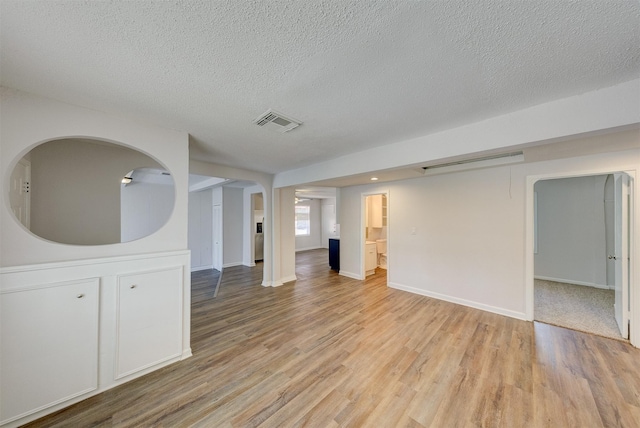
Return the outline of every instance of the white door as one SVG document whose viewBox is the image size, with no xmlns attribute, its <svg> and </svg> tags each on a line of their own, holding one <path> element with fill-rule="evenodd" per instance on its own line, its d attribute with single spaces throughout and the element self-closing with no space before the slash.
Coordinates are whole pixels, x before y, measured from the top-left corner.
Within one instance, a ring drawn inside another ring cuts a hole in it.
<svg viewBox="0 0 640 428">
<path fill-rule="evenodd" d="M 213 205 L 213 213 L 212 217 L 213 223 L 213 268 L 221 272 L 223 262 L 222 251 L 223 250 L 222 243 L 223 239 L 222 216 L 222 208 L 220 204 L 215 204 L 217 205 Z"/>
<path fill-rule="evenodd" d="M 609 255 L 609 259 L 613 259 L 615 264 L 615 317 L 622 336 L 625 338 L 629 338 L 629 331 L 628 327 L 629 321 L 629 220 L 630 178 L 627 174 L 621 173 L 614 174 L 615 184 L 615 201 L 614 205 L 615 217 L 615 224 L 614 245 L 615 253 Z"/>
<path fill-rule="evenodd" d="M 30 229 L 30 215 L 29 211 L 30 203 L 30 162 L 23 159 L 21 159 L 14 169 L 10 177 L 10 184 L 9 197 L 11 209 L 18 220 L 28 229 Z"/>
</svg>

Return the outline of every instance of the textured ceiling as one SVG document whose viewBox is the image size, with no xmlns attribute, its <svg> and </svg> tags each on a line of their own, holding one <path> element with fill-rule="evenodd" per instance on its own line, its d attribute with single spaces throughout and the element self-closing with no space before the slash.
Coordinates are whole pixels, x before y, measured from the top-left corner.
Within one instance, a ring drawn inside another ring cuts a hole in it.
<svg viewBox="0 0 640 428">
<path fill-rule="evenodd" d="M 214 1 L 0 1 L 0 84 L 72 103 L 181 130 L 191 133 L 191 158 L 272 173 L 300 167 L 350 153 L 411 138 L 538 104 L 631 80 L 640 76 L 640 6 L 638 1 L 504 1 L 492 0 L 458 1 L 270 1 L 246 0 Z M 304 122 L 303 126 L 283 135 L 258 127 L 251 122 L 270 107 Z"/>
</svg>

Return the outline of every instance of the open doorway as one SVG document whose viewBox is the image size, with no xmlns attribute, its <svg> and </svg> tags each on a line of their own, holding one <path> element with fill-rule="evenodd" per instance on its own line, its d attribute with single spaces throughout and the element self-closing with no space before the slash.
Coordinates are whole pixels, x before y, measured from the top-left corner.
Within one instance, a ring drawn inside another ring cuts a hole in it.
<svg viewBox="0 0 640 428">
<path fill-rule="evenodd" d="M 388 192 L 363 194 L 363 238 L 362 242 L 363 250 L 363 265 L 364 279 L 372 275 L 382 275 L 387 276 L 388 268 L 388 227 L 389 223 L 388 210 L 389 205 Z"/>
<path fill-rule="evenodd" d="M 534 261 L 533 278 L 534 298 L 533 319 L 539 321 L 616 339 L 629 339 L 630 299 L 630 269 L 629 265 L 631 217 L 630 213 L 631 177 L 626 173 L 605 174 L 540 180 L 534 184 Z"/>
<path fill-rule="evenodd" d="M 253 259 L 254 263 L 263 262 L 264 258 L 264 201 L 262 193 L 252 193 L 251 196 L 252 218 L 252 222 L 251 226 L 254 246 L 253 247 Z"/>
<path fill-rule="evenodd" d="M 327 275 L 330 271 L 330 258 L 329 253 L 330 241 L 339 242 L 339 231 L 337 221 L 337 191 L 336 187 L 310 186 L 300 186 L 295 189 L 294 205 L 295 249 L 295 273 L 297 278 L 302 279 L 308 277 L 318 270 L 318 266 L 325 266 Z"/>
</svg>

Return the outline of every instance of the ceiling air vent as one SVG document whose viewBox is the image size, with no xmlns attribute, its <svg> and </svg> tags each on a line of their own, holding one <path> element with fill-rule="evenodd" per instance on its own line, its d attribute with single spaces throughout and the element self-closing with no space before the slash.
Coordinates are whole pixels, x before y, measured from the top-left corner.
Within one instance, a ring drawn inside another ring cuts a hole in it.
<svg viewBox="0 0 640 428">
<path fill-rule="evenodd" d="M 266 112 L 253 121 L 254 123 L 260 126 L 282 133 L 289 131 L 299 126 L 302 122 L 296 120 L 274 111 L 270 109 Z"/>
</svg>

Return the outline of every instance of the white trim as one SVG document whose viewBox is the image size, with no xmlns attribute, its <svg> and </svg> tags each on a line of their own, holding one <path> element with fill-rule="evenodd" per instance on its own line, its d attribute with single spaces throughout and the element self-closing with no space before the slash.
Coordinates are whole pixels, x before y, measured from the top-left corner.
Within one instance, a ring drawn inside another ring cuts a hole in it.
<svg viewBox="0 0 640 428">
<path fill-rule="evenodd" d="M 24 272 L 50 269 L 102 264 L 136 260 L 153 259 L 157 259 L 161 257 L 168 257 L 190 255 L 190 250 L 173 251 L 157 253 L 148 253 L 132 255 L 109 257 L 86 259 L 67 261 L 54 262 L 38 264 L 3 267 L 0 267 L 0 274 L 4 274 Z"/>
<path fill-rule="evenodd" d="M 298 278 L 294 275 L 290 275 L 292 276 L 285 277 L 277 280 L 271 281 L 263 281 L 261 285 L 264 287 L 278 287 L 283 285 L 289 282 L 296 281 L 297 279 Z"/>
<path fill-rule="evenodd" d="M 365 267 L 366 265 L 365 257 L 366 259 L 365 248 L 367 239 L 365 230 L 366 228 L 366 199 L 368 196 L 379 195 L 383 195 L 386 197 L 387 205 L 387 252 L 388 255 L 391 243 L 390 212 L 390 192 L 388 188 L 383 190 L 373 190 L 361 193 L 360 232 L 360 267 L 362 275 L 356 279 L 364 280 L 367 276 Z M 389 285 L 390 268 L 389 265 L 391 260 L 387 256 L 386 277 L 386 281 Z M 345 274 L 344 276 L 350 276 Z"/>
<path fill-rule="evenodd" d="M 297 247 L 295 250 L 295 252 L 307 251 L 312 250 L 321 249 L 325 247 L 319 246 L 313 246 L 311 247 L 307 247 L 298 249 Z"/>
<path fill-rule="evenodd" d="M 242 265 L 248 267 L 255 267 L 256 265 L 256 263 L 254 262 L 248 264 L 243 262 Z"/>
<path fill-rule="evenodd" d="M 568 279 L 547 277 L 543 276 L 534 275 L 534 279 L 564 283 L 589 287 L 601 289 L 609 289 L 613 290 L 615 286 L 613 285 L 606 285 L 574 280 Z"/>
<path fill-rule="evenodd" d="M 526 177 L 525 198 L 525 264 L 524 274 L 525 288 L 525 308 L 526 320 L 533 321 L 534 317 L 534 262 L 533 210 L 534 186 L 536 182 L 541 180 L 601 175 L 623 172 L 630 176 L 634 187 L 632 191 L 632 203 L 630 217 L 630 234 L 632 238 L 630 242 L 629 265 L 631 279 L 630 296 L 631 312 L 629 318 L 631 322 L 631 332 L 630 343 L 635 347 L 640 347 L 640 269 L 636 268 L 637 259 L 636 246 L 640 246 L 640 237 L 636 236 L 634 230 L 637 217 L 640 196 L 635 188 L 636 170 L 611 170 L 611 167 L 591 170 L 582 171 L 560 172 L 537 175 L 530 175 Z"/>
<path fill-rule="evenodd" d="M 480 310 L 493 313 L 504 316 L 521 320 L 526 320 L 526 313 L 514 311 L 464 299 L 425 290 L 417 288 L 389 282 L 388 287 L 428 297 Z"/>
<path fill-rule="evenodd" d="M 294 281 L 298 280 L 297 279 L 296 275 L 294 274 L 280 279 L 281 284 L 285 284 Z"/>
<path fill-rule="evenodd" d="M 243 262 L 239 261 L 241 262 L 224 263 L 222 266 L 223 269 L 226 268 L 237 266 L 239 266 L 243 265 Z"/>
<path fill-rule="evenodd" d="M 339 275 L 354 279 L 359 280 L 364 280 L 364 278 L 359 274 L 354 273 L 345 271 L 344 270 L 340 270 L 339 273 Z"/>
<path fill-rule="evenodd" d="M 213 265 L 209 265 L 207 266 L 191 267 L 190 272 L 195 272 L 205 270 L 213 270 Z"/>
</svg>

